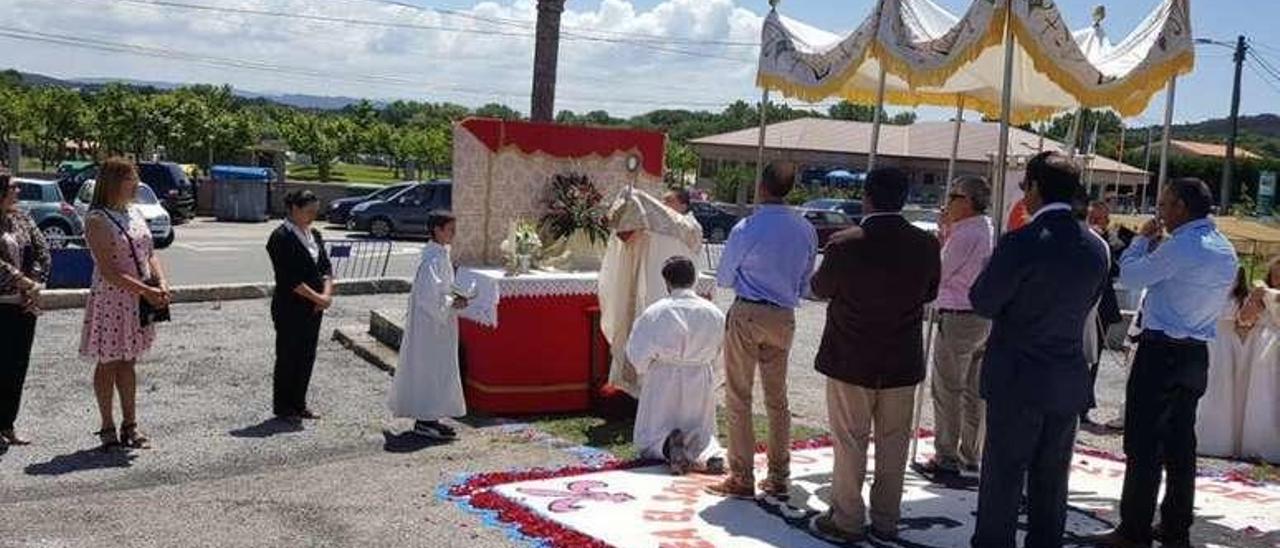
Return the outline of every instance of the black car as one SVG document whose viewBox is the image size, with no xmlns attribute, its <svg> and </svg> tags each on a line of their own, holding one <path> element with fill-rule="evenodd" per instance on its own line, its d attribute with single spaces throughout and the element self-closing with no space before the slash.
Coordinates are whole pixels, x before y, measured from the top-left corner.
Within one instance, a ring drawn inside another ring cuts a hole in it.
<svg viewBox="0 0 1280 548">
<path fill-rule="evenodd" d="M 413 184 L 385 200 L 369 200 L 354 206 L 350 212 L 347 227 L 348 231 L 367 232 L 375 238 L 385 239 L 397 234 L 425 235 L 427 220 L 432 211 L 452 208 L 452 185 L 449 180 Z"/>
<path fill-rule="evenodd" d="M 330 202 L 328 208 L 326 217 L 329 223 L 341 226 L 345 226 L 349 218 L 351 209 L 361 203 L 372 200 L 385 200 L 414 184 L 409 182 L 391 185 L 366 195 L 337 199 Z"/>
<path fill-rule="evenodd" d="M 140 179 L 152 189 L 176 225 L 194 218 L 196 202 L 195 191 L 190 180 L 180 165 L 172 162 L 137 162 L 137 167 Z M 97 178 L 97 166 L 93 165 L 74 173 L 66 174 L 58 180 L 58 186 L 64 196 L 77 196 L 85 181 Z"/>
<path fill-rule="evenodd" d="M 710 242 L 717 243 L 726 241 L 730 232 L 739 220 L 738 216 L 710 202 L 695 201 L 690 203 L 690 211 L 702 227 L 704 239 Z"/>
</svg>

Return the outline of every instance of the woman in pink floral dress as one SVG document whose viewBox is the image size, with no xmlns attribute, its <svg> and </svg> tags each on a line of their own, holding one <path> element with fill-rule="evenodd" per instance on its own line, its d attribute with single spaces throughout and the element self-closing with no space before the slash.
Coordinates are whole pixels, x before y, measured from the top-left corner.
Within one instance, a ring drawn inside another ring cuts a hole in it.
<svg viewBox="0 0 1280 548">
<path fill-rule="evenodd" d="M 92 288 L 86 305 L 80 350 L 81 357 L 97 364 L 94 375 L 94 389 L 101 417 L 101 429 L 97 433 L 105 449 L 119 447 L 146 448 L 149 441 L 138 431 L 135 405 L 136 383 L 135 362 L 150 349 L 154 336 L 154 325 L 141 325 L 139 299 L 144 299 L 155 308 L 168 307 L 170 295 L 161 264 L 153 252 L 152 240 L 145 219 L 130 205 L 140 181 L 134 164 L 120 159 L 110 159 L 99 168 L 90 211 L 86 218 L 86 238 L 95 262 Z M 123 421 L 117 433 L 113 418 L 113 397 L 118 391 Z"/>
</svg>

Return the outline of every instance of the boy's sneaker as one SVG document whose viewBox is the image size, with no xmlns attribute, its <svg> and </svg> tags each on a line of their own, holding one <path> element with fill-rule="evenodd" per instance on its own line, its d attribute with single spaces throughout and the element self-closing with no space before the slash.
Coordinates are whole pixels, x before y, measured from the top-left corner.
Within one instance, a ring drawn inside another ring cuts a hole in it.
<svg viewBox="0 0 1280 548">
<path fill-rule="evenodd" d="M 439 440 L 451 440 L 456 438 L 456 432 L 437 421 L 417 421 L 414 426 L 413 433 L 430 439 Z"/>
</svg>

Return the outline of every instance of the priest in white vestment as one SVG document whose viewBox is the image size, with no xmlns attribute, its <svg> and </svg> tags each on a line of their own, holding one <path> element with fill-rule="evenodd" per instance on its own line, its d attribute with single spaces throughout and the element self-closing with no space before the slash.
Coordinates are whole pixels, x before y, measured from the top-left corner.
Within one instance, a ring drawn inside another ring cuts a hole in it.
<svg viewBox="0 0 1280 548">
<path fill-rule="evenodd" d="M 414 433 L 433 439 L 448 440 L 456 437 L 456 432 L 438 419 L 465 416 L 466 410 L 458 358 L 458 328 L 457 311 L 467 306 L 467 299 L 454 288 L 454 271 L 449 248 L 456 230 L 456 220 L 449 214 L 433 213 L 428 220 L 428 232 L 433 237 L 423 250 L 422 257 L 412 288 L 398 362 L 389 399 L 389 407 L 395 417 L 415 419 Z"/>
<path fill-rule="evenodd" d="M 632 442 L 642 457 L 667 461 L 677 475 L 693 469 L 719 473 L 723 470 L 723 459 L 716 435 L 715 368 L 721 354 L 725 330 L 725 314 L 712 302 L 696 295 L 692 289 L 697 277 L 697 270 L 690 258 L 681 256 L 665 261 L 661 271 L 671 295 L 651 305 L 636 321 L 625 352 L 642 380 L 642 386 Z"/>
<path fill-rule="evenodd" d="M 609 377 L 610 384 L 638 399 L 640 391 L 639 379 L 624 350 L 635 319 L 651 305 L 666 296 L 666 287 L 661 275 L 661 267 L 668 258 L 676 256 L 694 257 L 701 248 L 702 236 L 701 229 L 691 216 L 683 215 L 663 204 L 661 200 L 642 191 L 627 188 L 622 190 L 610 208 L 609 221 L 612 232 L 600 270 L 598 294 L 601 317 L 601 331 L 613 351 Z"/>
</svg>

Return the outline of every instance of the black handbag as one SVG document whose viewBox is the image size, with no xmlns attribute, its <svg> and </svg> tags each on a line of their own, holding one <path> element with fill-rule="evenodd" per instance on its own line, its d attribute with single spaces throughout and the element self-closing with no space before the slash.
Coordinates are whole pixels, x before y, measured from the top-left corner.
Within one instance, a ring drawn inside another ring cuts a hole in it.
<svg viewBox="0 0 1280 548">
<path fill-rule="evenodd" d="M 144 328 L 156 323 L 172 321 L 169 307 L 156 307 L 152 305 L 144 298 L 140 296 L 138 306 L 140 326 Z M 136 253 L 134 243 L 128 231 L 115 217 L 104 211 L 105 215 L 113 222 L 128 242 L 130 254 L 134 261 L 137 274 L 141 279 L 144 268 Z M 155 288 L 161 287 L 159 279 L 154 274 L 142 280 L 147 286 Z"/>
</svg>

